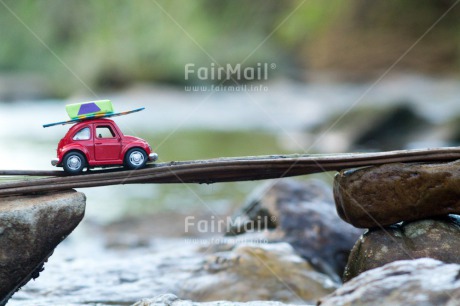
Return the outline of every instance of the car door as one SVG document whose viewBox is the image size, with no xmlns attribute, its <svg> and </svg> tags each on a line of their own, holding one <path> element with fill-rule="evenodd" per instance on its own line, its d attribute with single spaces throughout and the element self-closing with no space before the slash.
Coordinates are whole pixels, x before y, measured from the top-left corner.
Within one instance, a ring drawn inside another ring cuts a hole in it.
<svg viewBox="0 0 460 306">
<path fill-rule="evenodd" d="M 95 124 L 94 128 L 95 132 L 94 142 L 95 152 L 95 157 L 96 161 L 119 161 L 121 153 L 121 139 L 116 130 L 112 125 L 107 123 L 101 124 Z"/>
<path fill-rule="evenodd" d="M 80 128 L 72 137 L 72 141 L 73 143 L 83 147 L 86 149 L 87 153 L 86 159 L 87 158 L 89 162 L 93 156 L 93 142 L 91 130 L 91 125 L 81 126 Z M 85 150 L 80 150 L 84 152 Z"/>
</svg>

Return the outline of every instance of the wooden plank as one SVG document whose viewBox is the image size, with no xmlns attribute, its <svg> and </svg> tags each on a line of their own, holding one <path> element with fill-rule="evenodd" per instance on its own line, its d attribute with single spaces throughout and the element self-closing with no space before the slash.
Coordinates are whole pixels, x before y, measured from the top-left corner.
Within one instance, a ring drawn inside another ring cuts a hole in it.
<svg viewBox="0 0 460 306">
<path fill-rule="evenodd" d="M 372 153 L 356 153 L 321 155 L 281 155 L 241 157 L 162 163 L 150 165 L 145 169 L 129 171 L 96 171 L 86 174 L 75 176 L 52 177 L 17 181 L 0 184 L 0 196 L 4 196 L 28 193 L 45 192 L 63 190 L 71 188 L 80 188 L 124 184 L 155 183 L 209 183 L 270 179 L 284 177 L 310 174 L 329 171 L 338 171 L 344 169 L 398 162 L 446 162 L 460 159 L 460 147 L 417 150 L 406 150 Z M 51 175 L 58 172 L 60 176 L 63 172 L 54 171 Z"/>
</svg>

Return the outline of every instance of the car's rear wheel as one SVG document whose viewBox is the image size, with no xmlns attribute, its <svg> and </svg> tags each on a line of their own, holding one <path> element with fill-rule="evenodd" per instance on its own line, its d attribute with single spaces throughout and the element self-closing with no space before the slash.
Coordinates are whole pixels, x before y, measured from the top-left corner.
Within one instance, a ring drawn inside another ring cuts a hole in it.
<svg viewBox="0 0 460 306">
<path fill-rule="evenodd" d="M 65 155 L 65 156 L 63 160 L 63 167 L 66 172 L 70 174 L 80 174 L 86 166 L 86 159 L 83 154 L 82 154 L 78 152 L 70 152 Z"/>
<path fill-rule="evenodd" d="M 124 164 L 126 168 L 131 169 L 139 169 L 145 167 L 146 164 L 148 159 L 147 156 L 146 152 L 142 149 L 138 148 L 134 148 L 129 150 L 128 151 L 125 155 Z"/>
</svg>

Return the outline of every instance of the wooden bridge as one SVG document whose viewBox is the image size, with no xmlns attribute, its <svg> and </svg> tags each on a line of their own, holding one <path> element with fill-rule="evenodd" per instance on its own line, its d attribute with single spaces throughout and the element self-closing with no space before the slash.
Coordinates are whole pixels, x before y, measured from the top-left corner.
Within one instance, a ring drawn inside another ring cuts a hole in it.
<svg viewBox="0 0 460 306">
<path fill-rule="evenodd" d="M 446 162 L 460 159 L 460 148 L 451 147 L 449 148 L 442 148 L 418 150 L 406 150 L 372 153 L 355 153 L 323 155 L 278 155 L 228 158 L 177 162 L 160 163 L 149 165 L 145 168 L 140 170 L 122 170 L 118 169 L 91 171 L 75 176 L 66 175 L 64 171 L 42 171 L 0 170 L 0 176 L 28 176 L 23 180 L 17 180 L 0 184 L 0 197 L 22 194 L 38 193 L 78 188 L 125 184 L 166 183 L 203 183 L 208 184 L 222 182 L 258 180 L 303 175 L 329 171 L 338 171 L 343 169 L 399 162 Z"/>
</svg>

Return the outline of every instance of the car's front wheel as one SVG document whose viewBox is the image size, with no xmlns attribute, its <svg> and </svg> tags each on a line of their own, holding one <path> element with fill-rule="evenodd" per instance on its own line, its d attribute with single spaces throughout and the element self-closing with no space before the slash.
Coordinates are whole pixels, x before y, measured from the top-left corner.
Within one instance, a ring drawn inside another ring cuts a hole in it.
<svg viewBox="0 0 460 306">
<path fill-rule="evenodd" d="M 130 149 L 125 155 L 125 158 L 124 163 L 125 167 L 129 169 L 139 169 L 145 167 L 146 164 L 148 159 L 147 156 L 146 152 L 142 149 L 138 148 L 132 148 L 134 149 Z"/>
<path fill-rule="evenodd" d="M 66 172 L 70 174 L 80 174 L 86 166 L 86 159 L 83 154 L 82 154 L 78 152 L 70 152 L 65 155 L 65 156 L 63 160 L 63 167 Z"/>
</svg>

